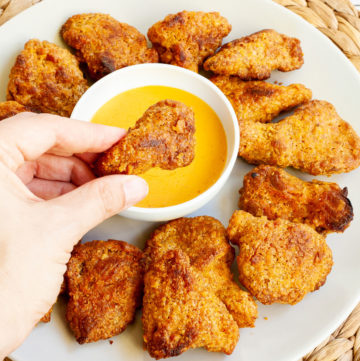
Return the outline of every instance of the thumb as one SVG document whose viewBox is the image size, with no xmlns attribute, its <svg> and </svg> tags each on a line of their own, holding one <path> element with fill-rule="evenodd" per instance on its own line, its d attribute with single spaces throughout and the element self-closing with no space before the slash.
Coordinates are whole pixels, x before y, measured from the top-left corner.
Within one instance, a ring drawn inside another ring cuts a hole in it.
<svg viewBox="0 0 360 361">
<path fill-rule="evenodd" d="M 66 248 L 72 248 L 85 233 L 106 219 L 135 204 L 145 197 L 148 192 L 148 184 L 141 178 L 136 176 L 120 175 L 111 175 L 96 179 L 85 184 L 68 193 L 56 198 L 43 203 L 44 207 L 50 207 L 52 214 L 56 214 L 56 225 L 52 224 L 53 229 L 56 229 L 59 236 L 67 243 Z"/>
</svg>

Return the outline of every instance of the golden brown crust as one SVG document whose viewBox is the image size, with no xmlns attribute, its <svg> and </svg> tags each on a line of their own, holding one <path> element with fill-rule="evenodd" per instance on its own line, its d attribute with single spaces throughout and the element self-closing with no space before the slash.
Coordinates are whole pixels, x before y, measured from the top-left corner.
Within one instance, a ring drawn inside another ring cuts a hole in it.
<svg viewBox="0 0 360 361">
<path fill-rule="evenodd" d="M 53 307 L 51 307 L 49 311 L 41 318 L 40 322 L 45 323 L 49 323 L 51 320 L 51 316 L 53 309 Z"/>
<path fill-rule="evenodd" d="M 68 51 L 46 41 L 40 42 L 39 40 L 33 39 L 26 43 L 24 49 L 17 58 L 15 64 L 11 70 L 9 82 L 7 99 L 16 101 L 25 106 L 30 107 L 33 111 L 57 114 L 63 116 L 70 116 L 73 109 L 79 99 L 88 87 L 87 81 L 85 80 L 81 71 L 77 59 Z"/>
<path fill-rule="evenodd" d="M 155 49 L 148 49 L 145 36 L 132 26 L 118 21 L 109 15 L 98 13 L 91 13 L 71 16 L 61 28 L 61 34 L 67 44 L 76 49 L 76 55 L 80 62 L 86 64 L 89 71 L 89 75 L 96 80 L 118 69 L 131 65 L 143 63 L 153 63 L 158 62 L 158 55 Z"/>
<path fill-rule="evenodd" d="M 190 260 L 191 266 L 205 278 L 213 291 L 225 304 L 240 327 L 254 327 L 254 323 L 257 316 L 257 309 L 255 304 L 247 292 L 243 291 L 234 283 L 230 268 L 234 258 L 234 251 L 226 239 L 225 229 L 219 221 L 209 216 L 201 216 L 193 218 L 181 218 L 170 222 L 158 228 L 153 234 L 146 244 L 145 258 L 146 264 L 154 262 L 168 250 L 174 249 L 178 249 L 187 254 Z"/>
<path fill-rule="evenodd" d="M 212 217 L 202 216 L 193 218 L 181 218 L 167 223 L 156 230 L 147 242 L 144 254 L 145 266 L 145 288 L 143 304 L 144 341 L 151 356 L 157 358 L 175 356 L 185 351 L 189 348 L 204 347 L 210 351 L 219 351 L 230 354 L 235 346 L 238 338 L 238 327 L 253 327 L 257 314 L 257 307 L 251 296 L 240 288 L 234 281 L 230 268 L 234 258 L 234 251 L 226 239 L 225 230 L 221 223 Z"/>
<path fill-rule="evenodd" d="M 296 223 L 303 223 L 308 225 L 313 228 L 318 232 L 325 234 L 332 232 L 343 232 L 349 225 L 353 218 L 353 209 L 351 203 L 347 197 L 347 188 L 342 189 L 335 183 L 324 182 L 313 180 L 310 182 L 306 182 L 289 174 L 282 169 L 267 165 L 260 165 L 249 172 L 244 178 L 244 183 L 240 193 L 239 208 L 256 216 L 265 216 L 270 220 L 281 218 L 289 220 Z"/>
<path fill-rule="evenodd" d="M 263 30 L 245 37 L 230 42 L 222 46 L 220 50 L 213 56 L 207 59 L 204 64 L 204 69 L 212 71 L 217 74 L 226 75 L 236 75 L 245 80 L 263 80 L 269 78 L 272 70 L 279 70 L 285 72 L 297 69 L 301 67 L 303 63 L 303 54 L 301 49 L 299 40 L 279 33 L 271 29 Z"/>
<path fill-rule="evenodd" d="M 264 304 L 280 303 L 295 304 L 303 299 L 306 294 L 316 290 L 324 284 L 333 264 L 331 251 L 326 243 L 325 238 L 307 225 L 293 223 L 283 219 L 278 219 L 270 222 L 266 217 L 255 217 L 244 211 L 235 211 L 230 220 L 227 232 L 230 241 L 239 246 L 239 255 L 237 259 L 240 281 L 249 291 L 255 297 Z"/>
<path fill-rule="evenodd" d="M 195 146 L 195 122 L 193 110 L 182 103 L 171 100 L 163 100 L 148 108 L 141 118 L 137 121 L 134 127 L 129 129 L 127 135 L 100 157 L 95 164 L 95 173 L 100 176 L 111 174 L 139 174 L 143 173 L 152 167 L 158 167 L 169 170 L 189 165 L 194 158 Z"/>
<path fill-rule="evenodd" d="M 121 241 L 111 240 L 107 241 L 95 241 L 75 246 L 65 276 L 69 299 L 67 307 L 66 318 L 79 344 L 93 342 L 114 336 L 124 331 L 128 324 L 132 322 L 135 316 L 135 310 L 140 305 L 143 282 L 142 252 L 136 247 Z"/>
<path fill-rule="evenodd" d="M 178 249 L 187 254 L 190 260 L 191 266 L 205 278 L 208 285 L 212 290 L 225 304 L 227 308 L 237 323 L 239 327 L 254 327 L 254 323 L 257 317 L 257 309 L 256 305 L 248 293 L 241 290 L 233 280 L 233 276 L 230 269 L 234 259 L 234 251 L 226 239 L 226 231 L 222 224 L 217 220 L 208 216 L 200 216 L 193 218 L 180 218 L 170 222 L 158 228 L 147 242 L 144 257 L 146 265 L 154 262 L 169 250 Z"/>
<path fill-rule="evenodd" d="M 207 56 L 214 54 L 215 50 L 221 45 L 222 39 L 228 35 L 231 30 L 231 26 L 226 19 L 217 12 L 203 12 L 183 11 L 176 14 L 171 14 L 165 17 L 165 19 L 154 24 L 148 31 L 148 37 L 159 54 L 161 62 L 180 66 L 191 70 L 197 72 L 199 67 Z"/>
<path fill-rule="evenodd" d="M 31 111 L 31 109 L 22 105 L 15 101 L 6 101 L 0 103 L 0 120 L 2 120 L 23 112 L 27 112 Z"/>
<path fill-rule="evenodd" d="M 338 115 L 333 105 L 325 101 L 313 100 L 295 109 L 294 114 L 276 123 L 265 124 L 246 121 L 240 122 L 240 130 L 241 138 L 239 155 L 251 164 L 266 164 L 284 167 L 291 166 L 314 175 L 330 175 L 336 173 L 348 172 L 360 166 L 360 139 L 352 127 Z"/>
<path fill-rule="evenodd" d="M 205 285 L 202 278 L 190 264 L 189 257 L 183 251 L 174 249 L 166 252 L 155 262 L 149 264 L 144 280 L 145 290 L 144 289 L 143 310 L 144 344 L 151 356 L 157 359 L 170 357 L 179 355 L 190 348 L 204 347 L 209 351 L 231 354 L 236 345 L 239 335 L 238 326 L 226 308 L 225 304 L 210 290 Z"/>
<path fill-rule="evenodd" d="M 243 120 L 266 123 L 269 122 L 281 113 L 310 100 L 312 96 L 312 91 L 301 84 L 292 84 L 288 86 L 282 86 L 261 81 L 243 81 L 239 78 L 234 76 L 228 76 L 218 75 L 210 79 L 227 97 L 230 101 L 235 111 L 239 122 Z"/>
</svg>

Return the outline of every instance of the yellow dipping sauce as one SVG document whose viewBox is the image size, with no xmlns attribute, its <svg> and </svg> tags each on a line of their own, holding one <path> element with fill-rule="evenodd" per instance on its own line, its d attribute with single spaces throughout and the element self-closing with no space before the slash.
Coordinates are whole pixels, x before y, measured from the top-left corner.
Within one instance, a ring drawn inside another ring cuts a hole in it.
<svg viewBox="0 0 360 361">
<path fill-rule="evenodd" d="M 121 127 L 127 129 L 134 126 L 136 122 L 150 106 L 161 100 L 170 99 L 182 102 L 193 109 L 195 116 L 196 139 L 195 158 L 189 166 L 172 170 L 165 170 L 158 168 L 152 168 L 140 176 L 149 183 L 149 195 L 135 206 L 150 208 L 165 207 L 179 204 L 192 199 L 202 193 L 215 183 L 223 171 L 227 156 L 227 147 L 226 136 L 221 121 L 211 107 L 198 97 L 190 93 L 176 88 L 164 86 L 145 86 L 126 91 L 114 97 L 100 108 L 91 121 L 95 123 Z"/>
</svg>

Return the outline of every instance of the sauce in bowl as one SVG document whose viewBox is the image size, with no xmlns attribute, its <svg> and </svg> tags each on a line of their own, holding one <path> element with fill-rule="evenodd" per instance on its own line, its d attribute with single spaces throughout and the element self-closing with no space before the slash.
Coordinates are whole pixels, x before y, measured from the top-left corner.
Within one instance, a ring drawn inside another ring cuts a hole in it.
<svg viewBox="0 0 360 361">
<path fill-rule="evenodd" d="M 211 107 L 198 97 L 186 91 L 171 87 L 163 86 L 146 86 L 132 89 L 119 94 L 111 99 L 98 110 L 91 121 L 95 123 L 121 127 L 127 129 L 133 126 L 136 122 L 150 106 L 161 100 L 170 99 L 182 102 L 193 109 L 195 116 L 195 135 L 196 143 L 194 160 L 189 166 L 172 170 L 165 170 L 158 168 L 153 168 L 140 175 L 149 183 L 149 193 L 147 197 L 136 205 L 137 207 L 154 208 L 172 206 L 182 203 L 194 198 L 205 191 L 215 183 L 224 169 L 227 157 L 227 145 L 226 136 L 221 121 Z"/>
</svg>

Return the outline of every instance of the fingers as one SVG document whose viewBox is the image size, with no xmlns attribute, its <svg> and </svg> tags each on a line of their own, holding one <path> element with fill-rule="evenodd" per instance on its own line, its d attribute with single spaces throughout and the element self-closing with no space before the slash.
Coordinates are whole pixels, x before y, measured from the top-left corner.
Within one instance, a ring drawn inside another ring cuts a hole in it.
<svg viewBox="0 0 360 361">
<path fill-rule="evenodd" d="M 101 155 L 98 153 L 84 152 L 86 153 L 75 154 L 75 156 L 83 161 L 88 164 L 90 164 L 94 163 L 96 159 Z"/>
<path fill-rule="evenodd" d="M 56 181 L 52 181 L 34 178 L 31 182 L 27 184 L 28 189 L 34 194 L 38 197 L 47 200 L 55 198 L 74 190 L 76 186 L 70 183 L 66 182 Z"/>
<path fill-rule="evenodd" d="M 44 154 L 35 161 L 29 161 L 24 163 L 17 169 L 16 173 L 23 182 L 27 184 L 35 177 L 40 179 L 53 180 L 64 182 L 70 182 L 77 186 L 79 186 L 95 178 L 95 177 L 87 165 L 79 159 L 75 157 L 62 157 L 48 154 Z"/>
<path fill-rule="evenodd" d="M 69 252 L 77 241 L 88 231 L 106 219 L 135 204 L 145 197 L 148 192 L 148 188 L 147 184 L 142 178 L 135 176 L 112 175 L 93 180 L 60 197 L 44 203 L 56 218 L 59 223 L 56 229 L 60 232 L 67 232 L 59 238 L 64 242 L 68 242 L 64 246 Z"/>
<path fill-rule="evenodd" d="M 46 152 L 58 155 L 69 156 L 75 153 L 92 152 L 98 153 L 107 149 L 125 135 L 126 131 L 120 128 L 112 127 L 60 117 L 55 115 L 45 114 L 21 113 L 13 117 L 3 120 L 0 124 L 0 160 L 7 166 L 14 171 L 25 161 L 29 161 L 34 160 Z"/>
</svg>

